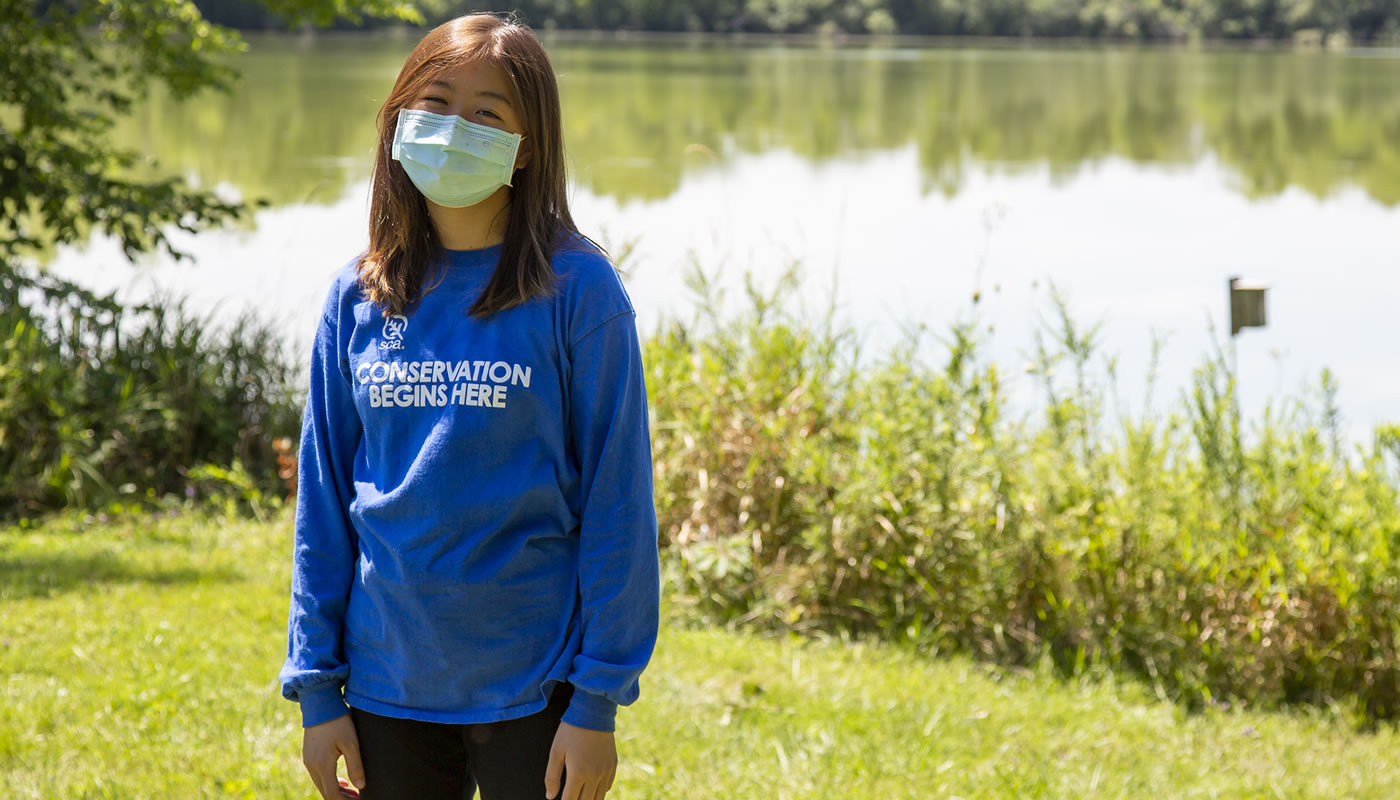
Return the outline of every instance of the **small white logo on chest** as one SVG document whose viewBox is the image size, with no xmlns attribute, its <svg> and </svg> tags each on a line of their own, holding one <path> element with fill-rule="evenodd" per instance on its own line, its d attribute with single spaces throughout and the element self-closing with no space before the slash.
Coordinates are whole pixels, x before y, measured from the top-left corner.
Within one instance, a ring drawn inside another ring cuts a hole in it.
<svg viewBox="0 0 1400 800">
<path fill-rule="evenodd" d="M 404 346 L 404 336 L 408 323 L 406 316 L 399 314 L 394 314 L 386 317 L 382 332 L 383 341 L 379 343 L 380 350 L 402 350 Z"/>
</svg>

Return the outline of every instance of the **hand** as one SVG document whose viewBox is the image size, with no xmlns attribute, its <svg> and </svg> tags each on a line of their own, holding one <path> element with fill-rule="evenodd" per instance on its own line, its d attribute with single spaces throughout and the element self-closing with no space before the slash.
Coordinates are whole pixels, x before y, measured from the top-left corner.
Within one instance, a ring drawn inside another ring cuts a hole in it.
<svg viewBox="0 0 1400 800">
<path fill-rule="evenodd" d="M 553 740 L 545 776 L 546 797 L 562 800 L 602 800 L 610 789 L 616 774 L 617 758 L 614 734 L 580 728 L 561 722 Z M 565 773 L 566 782 L 561 796 L 559 795 L 561 772 Z"/>
<path fill-rule="evenodd" d="M 337 780 L 337 762 L 340 757 L 344 757 L 350 781 L 361 790 L 365 787 L 365 779 L 356 734 L 351 718 L 348 714 L 334 720 L 304 729 L 303 752 L 303 762 L 323 800 L 338 800 L 345 796 Z"/>
</svg>

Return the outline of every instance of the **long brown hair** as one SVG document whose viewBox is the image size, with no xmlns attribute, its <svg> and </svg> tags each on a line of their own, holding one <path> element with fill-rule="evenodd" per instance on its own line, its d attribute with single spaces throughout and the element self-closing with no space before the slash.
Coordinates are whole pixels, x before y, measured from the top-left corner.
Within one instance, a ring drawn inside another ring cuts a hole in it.
<svg viewBox="0 0 1400 800">
<path fill-rule="evenodd" d="M 390 153 L 398 115 L 434 77 L 465 63 L 483 60 L 502 70 L 514 85 L 530 155 L 527 164 L 514 173 L 505 234 L 497 269 L 470 311 L 473 316 L 485 316 L 552 292 L 555 277 L 550 258 L 566 237 L 578 234 L 567 204 L 560 104 L 556 78 L 547 54 L 532 30 L 512 17 L 503 18 L 490 14 L 472 14 L 448 21 L 429 32 L 408 57 L 378 115 L 378 145 L 372 179 L 368 249 L 358 262 L 358 279 L 369 299 L 385 308 L 384 314 L 404 313 L 422 297 L 429 265 L 443 254 L 443 247 L 430 220 L 425 199 Z"/>
</svg>

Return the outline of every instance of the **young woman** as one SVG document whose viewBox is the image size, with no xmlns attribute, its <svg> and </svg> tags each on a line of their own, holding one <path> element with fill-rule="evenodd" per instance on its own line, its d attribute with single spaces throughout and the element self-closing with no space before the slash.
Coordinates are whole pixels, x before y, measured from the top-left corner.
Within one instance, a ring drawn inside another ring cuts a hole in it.
<svg viewBox="0 0 1400 800">
<path fill-rule="evenodd" d="M 617 768 L 613 734 L 616 708 L 634 701 L 657 633 L 659 581 L 645 390 L 633 308 L 608 258 L 576 230 L 567 206 L 558 87 L 547 54 L 527 27 L 485 14 L 462 17 L 432 30 L 410 54 L 380 114 L 367 251 L 342 268 L 329 292 L 315 340 L 302 438 L 287 660 L 281 674 L 283 696 L 300 703 L 304 727 L 303 761 L 323 798 L 338 796 L 337 759 L 366 800 L 468 798 L 479 787 L 483 800 L 602 800 Z"/>
</svg>

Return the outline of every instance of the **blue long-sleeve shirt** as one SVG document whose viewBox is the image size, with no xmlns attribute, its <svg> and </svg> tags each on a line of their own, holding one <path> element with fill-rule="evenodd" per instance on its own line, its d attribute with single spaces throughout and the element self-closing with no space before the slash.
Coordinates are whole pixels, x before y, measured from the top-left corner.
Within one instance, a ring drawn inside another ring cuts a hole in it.
<svg viewBox="0 0 1400 800">
<path fill-rule="evenodd" d="M 568 681 L 576 690 L 563 720 L 586 729 L 613 730 L 616 707 L 637 699 L 639 678 L 656 644 L 659 594 L 657 539 L 644 378 L 633 308 L 610 262 L 583 242 L 556 253 L 557 292 L 481 319 L 466 314 L 495 268 L 501 247 L 447 253 L 443 279 L 407 315 L 384 317 L 356 285 L 354 261 L 340 271 L 327 299 L 314 344 L 301 444 L 287 660 L 281 672 L 283 696 L 299 702 L 306 727 L 342 716 L 347 704 L 381 715 L 449 723 L 491 722 L 542 711 L 555 684 Z"/>
</svg>

